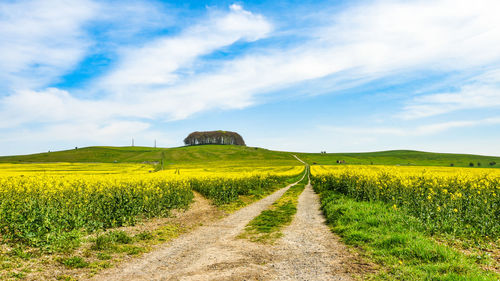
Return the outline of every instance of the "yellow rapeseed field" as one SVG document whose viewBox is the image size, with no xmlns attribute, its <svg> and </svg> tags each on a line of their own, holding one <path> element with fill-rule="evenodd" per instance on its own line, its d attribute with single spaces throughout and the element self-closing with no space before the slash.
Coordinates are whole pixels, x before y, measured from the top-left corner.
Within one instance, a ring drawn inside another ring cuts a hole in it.
<svg viewBox="0 0 500 281">
<path fill-rule="evenodd" d="M 500 237 L 500 170 L 496 169 L 437 167 L 410 167 L 354 165 L 336 165 L 334 166 L 314 166 L 310 169 L 313 176 L 313 183 L 318 190 L 332 190 L 342 193 L 359 200 L 380 200 L 388 203 L 396 210 L 401 209 L 422 220 L 428 227 L 431 232 L 443 232 L 461 236 L 484 239 Z"/>
<path fill-rule="evenodd" d="M 118 163 L 40 163 L 18 164 L 0 163 L 0 177 L 20 175 L 26 176 L 31 175 L 66 175 L 70 174 L 87 175 L 122 174 L 128 174 L 132 173 L 137 174 L 142 174 L 147 173 L 153 169 L 152 165 L 146 164 Z"/>
<path fill-rule="evenodd" d="M 59 163 L 55 164 L 0 164 L 0 235 L 5 239 L 20 241 L 30 245 L 39 246 L 53 244 L 68 235 L 77 235 L 77 232 L 94 230 L 133 224 L 139 217 L 165 216 L 171 209 L 187 208 L 193 199 L 192 190 L 196 190 L 217 204 L 229 203 L 237 199 L 239 195 L 243 195 L 278 184 L 287 178 L 298 175 L 303 171 L 303 167 L 261 167 L 251 171 L 244 171 L 236 169 L 232 173 L 230 168 L 224 168 L 219 170 L 215 167 L 190 171 L 186 169 L 171 169 L 152 173 L 152 166 L 143 164 L 80 164 Z"/>
</svg>

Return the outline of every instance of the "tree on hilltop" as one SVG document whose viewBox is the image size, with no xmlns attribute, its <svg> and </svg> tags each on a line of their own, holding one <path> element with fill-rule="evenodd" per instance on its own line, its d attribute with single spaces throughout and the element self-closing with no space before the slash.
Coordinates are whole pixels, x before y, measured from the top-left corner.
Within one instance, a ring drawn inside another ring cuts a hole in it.
<svg viewBox="0 0 500 281">
<path fill-rule="evenodd" d="M 236 132 L 224 131 L 218 130 L 220 131 L 214 131 L 194 132 L 188 135 L 184 140 L 185 145 L 193 145 L 212 144 L 235 145 L 240 145 L 245 146 L 245 143 L 242 137 Z"/>
</svg>

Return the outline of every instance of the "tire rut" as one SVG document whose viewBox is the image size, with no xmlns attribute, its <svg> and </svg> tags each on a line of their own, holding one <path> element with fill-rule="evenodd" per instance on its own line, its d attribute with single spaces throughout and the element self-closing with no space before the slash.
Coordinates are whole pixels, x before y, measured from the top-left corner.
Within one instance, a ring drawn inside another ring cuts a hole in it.
<svg viewBox="0 0 500 281">
<path fill-rule="evenodd" d="M 350 259 L 350 255 L 347 249 L 330 230 L 326 224 L 324 217 L 320 209 L 319 196 L 313 191 L 312 187 L 309 183 L 302 193 L 299 198 L 296 215 L 291 225 L 286 228 L 283 232 L 283 236 L 274 247 L 274 259 L 269 265 L 276 270 L 273 280 L 352 280 L 347 272 L 347 266 Z"/>
</svg>

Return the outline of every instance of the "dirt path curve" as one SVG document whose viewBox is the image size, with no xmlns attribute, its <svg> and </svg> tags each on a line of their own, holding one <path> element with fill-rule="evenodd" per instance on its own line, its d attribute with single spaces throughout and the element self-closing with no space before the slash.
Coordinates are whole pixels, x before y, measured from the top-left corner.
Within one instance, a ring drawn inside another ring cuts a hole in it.
<svg viewBox="0 0 500 281">
<path fill-rule="evenodd" d="M 318 195 L 313 191 L 312 187 L 309 183 L 302 193 L 299 198 L 296 215 L 291 225 L 283 231 L 283 236 L 279 241 L 275 247 L 273 260 L 270 264 L 276 271 L 275 280 L 352 280 L 347 273 L 350 255 L 345 246 L 334 236 L 325 223 L 325 220 L 320 209 L 320 205 Z"/>
<path fill-rule="evenodd" d="M 161 248 L 153 252 L 146 254 L 139 259 L 135 259 L 124 263 L 117 267 L 94 276 L 93 280 L 224 280 L 249 280 L 260 279 L 264 263 L 269 260 L 269 252 L 260 245 L 249 242 L 245 240 L 235 238 L 252 218 L 258 215 L 284 193 L 291 185 L 277 191 L 269 196 L 242 209 L 219 221 L 200 227 L 192 232 L 182 236 Z"/>
</svg>

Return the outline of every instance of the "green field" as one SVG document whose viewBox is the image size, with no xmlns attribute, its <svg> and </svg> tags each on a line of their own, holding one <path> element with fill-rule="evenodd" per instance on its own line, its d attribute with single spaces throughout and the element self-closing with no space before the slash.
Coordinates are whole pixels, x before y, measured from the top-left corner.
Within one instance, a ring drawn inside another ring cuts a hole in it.
<svg viewBox="0 0 500 281">
<path fill-rule="evenodd" d="M 197 164 L 201 164 L 208 167 L 207 162 L 215 162 L 222 163 L 230 161 L 233 163 L 237 162 L 243 166 L 282 165 L 295 165 L 299 162 L 287 152 L 280 152 L 259 148 L 228 145 L 205 145 L 199 146 L 168 148 L 134 147 L 90 147 L 68 150 L 27 155 L 0 157 L 0 163 L 29 163 L 52 162 L 76 162 L 87 163 L 91 162 L 110 163 L 132 163 L 155 162 L 159 163 L 163 160 L 165 165 L 188 165 L 192 167 Z"/>
<path fill-rule="evenodd" d="M 480 167 L 484 168 L 491 167 L 500 168 L 500 157 L 465 154 L 434 153 L 409 150 L 393 150 L 389 151 L 374 152 L 360 153 L 329 153 L 325 154 L 313 153 L 298 153 L 297 156 L 311 164 L 318 164 L 327 165 L 336 164 L 336 160 L 343 161 L 347 164 L 382 165 L 397 165 L 404 166 L 408 165 L 425 166 L 451 166 L 451 164 L 456 167 L 469 167 L 470 163 L 473 163 L 474 167 L 478 167 L 478 163 L 480 163 Z M 496 165 L 489 165 L 494 162 Z"/>
<path fill-rule="evenodd" d="M 446 166 L 469 167 L 471 162 L 477 168 L 479 162 L 482 168 L 494 167 L 500 169 L 500 157 L 463 154 L 434 153 L 405 150 L 399 150 L 363 153 L 299 153 L 267 150 L 262 148 L 227 145 L 204 145 L 200 146 L 193 146 L 170 148 L 133 147 L 90 147 L 61 151 L 25 155 L 0 157 L 0 163 L 78 162 L 85 163 L 93 162 L 108 163 L 132 163 L 155 162 L 159 163 L 163 160 L 165 168 L 169 165 L 193 167 L 195 165 L 207 166 L 208 163 L 213 162 L 230 166 L 245 166 L 296 165 L 297 161 L 292 157 L 293 153 L 310 164 L 320 164 L 325 165 L 336 164 L 337 160 L 343 161 L 347 164 L 402 165 L 433 166 Z"/>
</svg>

